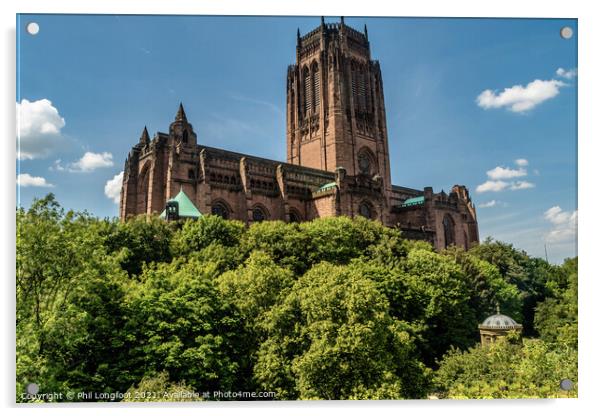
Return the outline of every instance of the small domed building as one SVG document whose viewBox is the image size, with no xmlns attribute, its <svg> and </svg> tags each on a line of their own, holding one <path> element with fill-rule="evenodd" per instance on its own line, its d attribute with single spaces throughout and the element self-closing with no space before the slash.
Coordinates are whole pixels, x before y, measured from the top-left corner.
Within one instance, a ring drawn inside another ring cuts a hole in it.
<svg viewBox="0 0 602 416">
<path fill-rule="evenodd" d="M 493 342 L 500 337 L 504 337 L 511 331 L 516 331 L 520 333 L 522 330 L 522 325 L 518 323 L 508 316 L 501 314 L 498 305 L 497 309 L 497 313 L 488 317 L 478 326 L 481 337 L 481 344 L 485 345 Z"/>
</svg>

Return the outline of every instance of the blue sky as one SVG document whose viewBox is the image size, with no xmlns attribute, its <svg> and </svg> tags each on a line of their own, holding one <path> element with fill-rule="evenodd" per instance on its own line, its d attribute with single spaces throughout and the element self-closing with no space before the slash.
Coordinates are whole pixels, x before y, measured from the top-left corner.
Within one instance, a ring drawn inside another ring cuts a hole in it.
<svg viewBox="0 0 602 416">
<path fill-rule="evenodd" d="M 277 160 L 285 160 L 285 79 L 287 65 L 294 63 L 297 26 L 303 34 L 319 24 L 319 17 L 254 17 L 22 15 L 18 18 L 18 79 L 17 98 L 21 143 L 19 202 L 26 207 L 36 198 L 53 191 L 65 208 L 88 211 L 100 217 L 118 216 L 118 206 L 105 193 L 105 184 L 122 171 L 125 157 L 146 124 L 151 134 L 167 130 L 181 100 L 200 143 Z M 535 256 L 544 257 L 544 243 L 550 260 L 556 262 L 576 254 L 577 166 L 577 24 L 576 20 L 379 18 L 346 18 L 346 23 L 361 30 L 367 23 L 373 58 L 380 61 L 384 85 L 393 182 L 399 185 L 448 191 L 456 182 L 468 186 L 477 209 L 481 236 L 509 242 Z M 576 35 L 567 40 L 558 35 L 562 26 L 570 26 Z M 24 30 L 30 21 L 39 23 L 39 33 L 33 37 Z"/>
</svg>

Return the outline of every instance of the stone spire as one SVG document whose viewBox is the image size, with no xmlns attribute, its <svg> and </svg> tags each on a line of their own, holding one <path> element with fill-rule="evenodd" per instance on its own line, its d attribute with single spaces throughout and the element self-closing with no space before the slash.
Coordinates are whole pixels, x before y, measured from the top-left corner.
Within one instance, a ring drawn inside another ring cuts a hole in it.
<svg viewBox="0 0 602 416">
<path fill-rule="evenodd" d="M 187 122 L 187 118 L 183 107 L 183 104 L 180 102 L 179 108 L 175 118 L 175 121 L 180 121 Z"/>
<path fill-rule="evenodd" d="M 140 138 L 139 142 L 144 145 L 148 145 L 150 142 L 150 138 L 148 132 L 147 127 L 145 126 L 140 137 Z"/>
</svg>

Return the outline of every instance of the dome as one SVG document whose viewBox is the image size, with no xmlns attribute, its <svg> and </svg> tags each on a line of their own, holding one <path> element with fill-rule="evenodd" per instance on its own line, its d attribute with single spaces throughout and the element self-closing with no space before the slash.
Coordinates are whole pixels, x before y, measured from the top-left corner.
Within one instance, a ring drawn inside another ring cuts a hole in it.
<svg viewBox="0 0 602 416">
<path fill-rule="evenodd" d="M 523 327 L 511 318 L 503 314 L 497 313 L 497 314 L 490 316 L 484 320 L 480 326 L 481 328 L 502 329 L 518 329 Z"/>
</svg>

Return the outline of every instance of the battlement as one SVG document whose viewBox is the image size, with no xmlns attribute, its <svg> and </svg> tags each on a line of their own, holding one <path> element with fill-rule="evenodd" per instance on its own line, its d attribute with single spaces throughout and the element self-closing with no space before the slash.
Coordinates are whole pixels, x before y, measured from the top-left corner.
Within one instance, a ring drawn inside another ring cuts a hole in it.
<svg viewBox="0 0 602 416">
<path fill-rule="evenodd" d="M 298 33 L 298 44 L 302 47 L 317 40 L 323 34 L 329 37 L 336 36 L 340 36 L 342 32 L 349 38 L 361 44 L 368 45 L 367 30 L 363 33 L 345 24 L 343 19 L 343 22 L 331 23 L 325 23 L 322 20 L 322 24 L 309 32 L 302 36 Z"/>
</svg>

